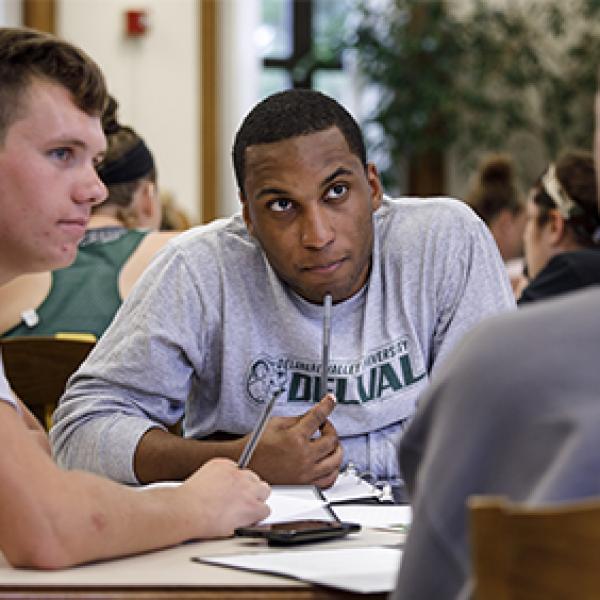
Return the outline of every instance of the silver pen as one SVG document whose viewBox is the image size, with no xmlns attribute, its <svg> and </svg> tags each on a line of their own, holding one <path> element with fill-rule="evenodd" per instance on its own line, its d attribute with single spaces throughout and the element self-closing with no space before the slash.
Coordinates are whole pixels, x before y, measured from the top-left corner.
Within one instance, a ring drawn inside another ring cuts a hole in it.
<svg viewBox="0 0 600 600">
<path fill-rule="evenodd" d="M 274 407 L 276 400 L 281 394 L 284 391 L 283 388 L 278 388 L 272 395 L 268 402 L 267 402 L 259 419 L 253 430 L 251 435 L 238 461 L 238 468 L 247 468 L 253 453 L 265 427 L 268 419 Z"/>
<path fill-rule="evenodd" d="M 323 303 L 324 305 L 323 321 L 322 340 L 321 374 L 320 385 L 320 400 L 327 392 L 328 375 L 329 365 L 330 339 L 331 323 L 332 297 L 330 293 L 327 293 L 324 297 Z"/>
</svg>

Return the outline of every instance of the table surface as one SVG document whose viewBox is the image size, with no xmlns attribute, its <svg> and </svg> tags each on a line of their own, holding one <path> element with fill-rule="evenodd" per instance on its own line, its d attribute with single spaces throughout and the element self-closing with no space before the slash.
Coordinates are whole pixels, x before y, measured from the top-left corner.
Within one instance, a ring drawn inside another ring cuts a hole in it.
<svg viewBox="0 0 600 600">
<path fill-rule="evenodd" d="M 384 598 L 385 594 L 364 595 L 312 585 L 294 579 L 192 562 L 191 557 L 236 554 L 254 552 L 278 552 L 277 548 L 270 548 L 261 540 L 232 538 L 229 539 L 188 543 L 169 549 L 57 571 L 37 571 L 11 568 L 0 554 L 0 599 L 46 598 L 130 600 L 168 599 L 179 598 L 185 599 L 234 598 L 240 599 L 263 598 L 270 600 L 356 598 Z M 404 541 L 404 534 L 364 529 L 360 532 L 345 539 L 316 544 L 298 546 L 297 549 L 335 548 L 397 545 Z"/>
</svg>

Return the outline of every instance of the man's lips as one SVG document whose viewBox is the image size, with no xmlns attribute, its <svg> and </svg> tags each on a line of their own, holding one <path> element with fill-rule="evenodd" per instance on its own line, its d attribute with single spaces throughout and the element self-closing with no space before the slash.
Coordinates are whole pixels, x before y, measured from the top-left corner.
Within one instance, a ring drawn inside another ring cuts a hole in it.
<svg viewBox="0 0 600 600">
<path fill-rule="evenodd" d="M 60 228 L 64 231 L 68 233 L 79 237 L 83 236 L 87 227 L 88 222 L 88 218 L 76 218 L 74 219 L 63 219 L 58 222 Z"/>
<path fill-rule="evenodd" d="M 322 262 L 324 263 L 306 265 L 302 266 L 301 270 L 305 272 L 329 274 L 337 270 L 347 259 L 345 257 L 340 259 L 332 261 Z"/>
</svg>

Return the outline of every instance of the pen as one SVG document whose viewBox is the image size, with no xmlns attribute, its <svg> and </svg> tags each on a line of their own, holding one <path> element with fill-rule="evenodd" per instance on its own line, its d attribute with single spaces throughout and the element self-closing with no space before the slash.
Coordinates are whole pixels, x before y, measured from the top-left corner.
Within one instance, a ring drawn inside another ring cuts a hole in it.
<svg viewBox="0 0 600 600">
<path fill-rule="evenodd" d="M 327 383 L 329 364 L 330 335 L 331 323 L 332 295 L 328 293 L 324 297 L 324 306 L 322 340 L 321 380 L 320 381 L 320 398 L 322 399 L 327 392 Z"/>
<path fill-rule="evenodd" d="M 284 389 L 280 388 L 275 391 L 269 400 L 265 405 L 264 409 L 239 459 L 238 464 L 238 468 L 246 468 L 248 465 L 252 455 L 263 431 L 277 399 Z"/>
</svg>

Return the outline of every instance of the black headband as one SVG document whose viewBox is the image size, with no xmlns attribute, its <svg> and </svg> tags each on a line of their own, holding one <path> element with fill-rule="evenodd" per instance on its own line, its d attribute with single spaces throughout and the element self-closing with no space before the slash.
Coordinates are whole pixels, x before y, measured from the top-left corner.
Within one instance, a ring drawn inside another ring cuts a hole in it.
<svg viewBox="0 0 600 600">
<path fill-rule="evenodd" d="M 141 138 L 134 146 L 118 159 L 110 162 L 103 162 L 97 169 L 98 175 L 106 186 L 131 182 L 141 178 L 149 174 L 154 168 L 154 161 L 151 153 Z"/>
</svg>

